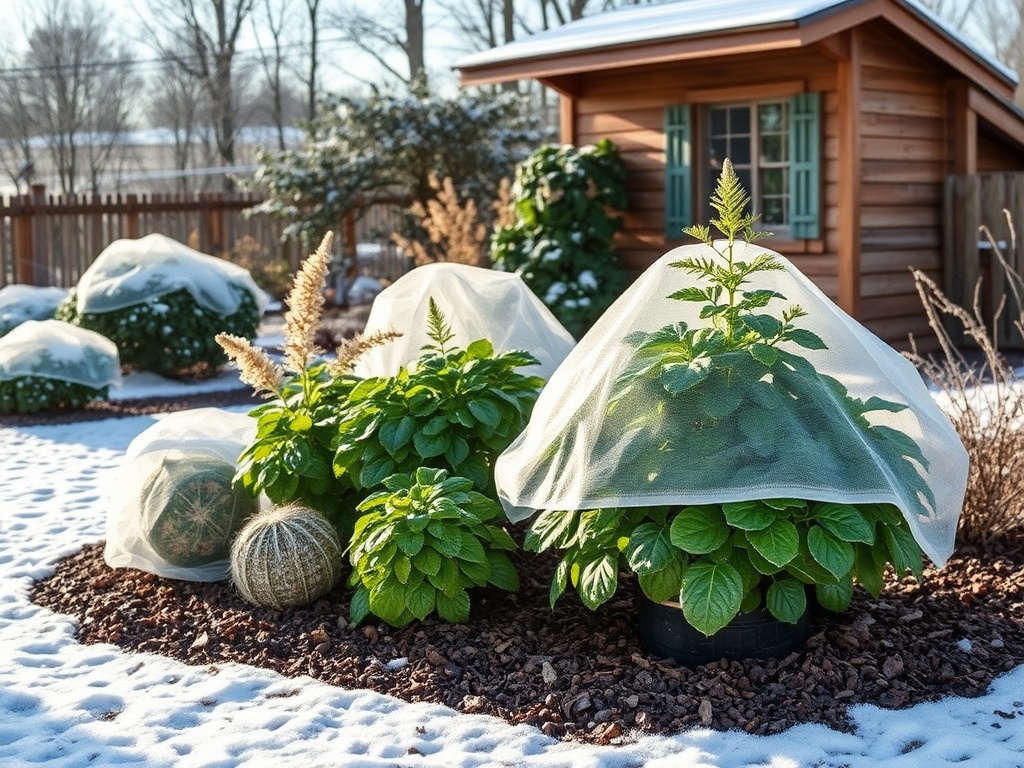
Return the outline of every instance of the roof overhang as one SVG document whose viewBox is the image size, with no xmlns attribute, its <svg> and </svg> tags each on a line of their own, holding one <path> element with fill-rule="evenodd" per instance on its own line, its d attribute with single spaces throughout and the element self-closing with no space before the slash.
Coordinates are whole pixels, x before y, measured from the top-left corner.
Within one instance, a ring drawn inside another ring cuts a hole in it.
<svg viewBox="0 0 1024 768">
<path fill-rule="evenodd" d="M 1017 76 L 950 33 L 932 16 L 907 0 L 847 0 L 843 2 L 819 4 L 815 10 L 795 19 L 721 29 L 708 29 L 691 33 L 667 32 L 662 35 L 649 31 L 641 38 L 615 42 L 607 34 L 592 45 L 572 45 L 571 25 L 560 29 L 560 45 L 549 46 L 515 43 L 466 57 L 457 64 L 462 85 L 467 86 L 529 78 L 556 85 L 572 81 L 571 75 L 706 58 L 791 50 L 816 44 L 875 19 L 882 19 L 960 72 L 978 86 L 999 98 L 1012 100 Z M 638 10 L 632 7 L 626 11 L 610 12 L 624 14 Z M 674 6 L 684 13 L 687 3 Z"/>
</svg>

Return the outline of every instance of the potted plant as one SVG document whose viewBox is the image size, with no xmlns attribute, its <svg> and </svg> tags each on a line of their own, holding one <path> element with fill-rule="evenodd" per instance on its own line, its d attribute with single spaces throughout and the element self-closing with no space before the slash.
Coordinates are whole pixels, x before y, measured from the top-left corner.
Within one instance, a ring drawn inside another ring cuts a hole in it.
<svg viewBox="0 0 1024 768">
<path fill-rule="evenodd" d="M 919 526 L 950 516 L 933 491 L 934 469 L 917 441 L 901 428 L 929 417 L 931 401 L 908 381 L 899 381 L 929 402 L 910 412 L 906 403 L 875 396 L 857 397 L 838 379 L 819 371 L 810 358 L 827 349 L 820 335 L 801 324 L 808 313 L 766 282 L 761 274 L 787 270 L 776 256 L 749 248 L 764 233 L 753 230 L 757 217 L 744 213 L 749 200 L 727 160 L 711 203 L 719 216 L 711 222 L 725 237 L 714 241 L 706 225 L 685 230 L 703 244 L 669 265 L 696 279 L 669 295 L 670 300 L 697 305 L 687 318 L 650 330 L 634 330 L 617 316 L 603 319 L 594 330 L 604 342 L 619 335 L 625 361 L 604 380 L 578 396 L 573 417 L 539 404 L 535 413 L 556 436 L 526 431 L 498 462 L 498 486 L 508 509 L 531 506 L 542 510 L 533 520 L 524 545 L 529 550 L 559 549 L 563 554 L 551 582 L 551 604 L 572 586 L 587 606 L 595 609 L 615 594 L 621 569 L 634 573 L 644 597 L 641 638 L 648 648 L 693 664 L 717 658 L 785 654 L 806 638 L 809 598 L 831 611 L 845 610 L 857 583 L 877 597 L 888 565 L 921 578 L 922 552 L 907 517 Z M 553 377 L 542 397 L 565 400 L 578 383 L 569 372 Z M 620 353 L 583 340 L 578 360 L 590 363 Z M 668 622 L 658 607 L 668 600 L 677 602 Z M 764 631 L 746 626 L 752 621 L 784 624 Z M 954 486 L 966 464 L 950 463 Z M 737 646 L 722 631 L 753 640 Z M 619 501 L 605 506 L 593 505 L 594 499 Z M 665 642 L 657 637 L 663 628 L 672 636 Z"/>
</svg>

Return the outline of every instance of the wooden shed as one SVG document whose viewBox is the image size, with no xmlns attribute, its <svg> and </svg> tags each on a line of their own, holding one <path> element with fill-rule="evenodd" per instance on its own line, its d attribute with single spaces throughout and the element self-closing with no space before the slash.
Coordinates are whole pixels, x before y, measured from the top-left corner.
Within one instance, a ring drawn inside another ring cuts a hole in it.
<svg viewBox="0 0 1024 768">
<path fill-rule="evenodd" d="M 708 218 L 707 200 L 724 156 L 732 159 L 766 227 L 776 234 L 767 244 L 787 256 L 848 312 L 895 346 L 930 334 L 908 268 L 922 269 L 941 283 L 943 272 L 943 186 L 947 175 L 1024 170 L 1024 114 L 1014 104 L 1015 74 L 968 44 L 921 7 L 904 0 L 679 0 L 607 12 L 462 59 L 457 65 L 464 86 L 532 77 L 561 94 L 561 140 L 581 146 L 607 136 L 619 146 L 628 174 L 630 201 L 618 246 L 626 268 L 638 272 L 681 241 L 680 228 Z"/>
</svg>

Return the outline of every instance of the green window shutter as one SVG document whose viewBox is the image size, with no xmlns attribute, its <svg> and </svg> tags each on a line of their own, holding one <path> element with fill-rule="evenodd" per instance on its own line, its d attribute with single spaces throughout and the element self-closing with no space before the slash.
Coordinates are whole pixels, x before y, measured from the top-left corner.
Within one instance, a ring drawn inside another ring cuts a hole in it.
<svg viewBox="0 0 1024 768">
<path fill-rule="evenodd" d="M 665 115 L 666 164 L 665 189 L 665 233 L 667 239 L 679 239 L 682 235 L 682 230 L 692 224 L 692 195 L 691 172 L 692 165 L 691 146 L 691 122 L 689 105 L 677 105 L 666 108 Z"/>
<path fill-rule="evenodd" d="M 818 239 L 821 235 L 821 120 L 820 93 L 805 93 L 792 96 L 789 105 L 789 144 L 790 230 L 794 239 Z"/>
</svg>

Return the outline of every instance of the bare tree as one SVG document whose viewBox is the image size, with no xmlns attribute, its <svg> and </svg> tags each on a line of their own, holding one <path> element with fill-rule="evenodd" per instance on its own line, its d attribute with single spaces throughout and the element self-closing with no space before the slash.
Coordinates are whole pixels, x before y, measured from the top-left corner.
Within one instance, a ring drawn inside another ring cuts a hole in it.
<svg viewBox="0 0 1024 768">
<path fill-rule="evenodd" d="M 368 10 L 363 5 L 347 4 L 329 18 L 331 25 L 337 28 L 345 41 L 371 57 L 392 77 L 408 86 L 419 81 L 425 81 L 426 74 L 424 52 L 425 27 L 424 22 L 424 0 L 402 0 L 402 10 L 399 15 L 393 12 L 398 3 L 389 3 L 385 6 L 391 13 L 379 8 Z M 404 58 L 407 68 L 406 72 L 401 71 L 391 60 L 391 55 L 398 53 Z"/>
<path fill-rule="evenodd" d="M 319 57 L 320 10 L 321 0 L 304 0 L 307 14 L 309 37 L 308 53 L 309 57 L 308 66 L 305 77 L 300 78 L 306 86 L 307 100 L 306 119 L 312 121 L 316 114 L 318 96 Z"/>
<path fill-rule="evenodd" d="M 129 126 L 129 106 L 142 85 L 134 69 L 134 60 L 110 32 L 109 21 L 100 10 L 101 6 L 88 0 L 50 0 L 38 9 L 38 16 L 29 30 L 27 51 L 7 88 L 14 89 L 15 119 L 22 122 L 22 130 L 36 132 L 46 147 L 63 193 L 77 193 L 85 183 L 95 193 L 114 154 L 123 144 L 122 138 Z"/>
<path fill-rule="evenodd" d="M 154 92 L 149 102 L 148 119 L 153 126 L 167 130 L 171 133 L 174 168 L 180 172 L 176 185 L 179 192 L 189 191 L 189 185 L 185 171 L 190 167 L 195 167 L 196 144 L 200 134 L 205 101 L 201 83 L 194 77 L 181 69 L 171 61 L 165 61 L 162 65 L 159 74 L 154 80 Z"/>
<path fill-rule="evenodd" d="M 270 115 L 272 124 L 276 129 L 278 150 L 284 150 L 286 146 L 284 116 L 284 84 L 283 73 L 285 62 L 285 49 L 284 38 L 286 21 L 290 14 L 290 0 L 262 0 L 258 14 L 253 17 L 253 25 L 261 64 L 265 77 L 271 103 Z M 267 43 L 263 42 L 265 37 L 270 39 Z"/>
<path fill-rule="evenodd" d="M 148 16 L 155 21 L 146 23 L 162 57 L 175 63 L 180 69 L 196 79 L 205 90 L 212 123 L 212 131 L 221 164 L 231 167 L 235 162 L 235 140 L 240 121 L 238 117 L 238 74 L 235 70 L 240 36 L 247 20 L 254 9 L 256 0 L 151 0 L 147 8 Z M 224 186 L 233 186 L 227 178 Z"/>
<path fill-rule="evenodd" d="M 20 78 L 21 71 L 13 55 L 5 55 L 3 59 L 4 76 L 0 78 L 0 102 L 5 106 L 0 112 L 0 161 L 5 172 L 16 187 L 30 178 L 33 166 L 30 140 L 33 134 L 31 120 L 25 98 L 26 94 Z"/>
</svg>

